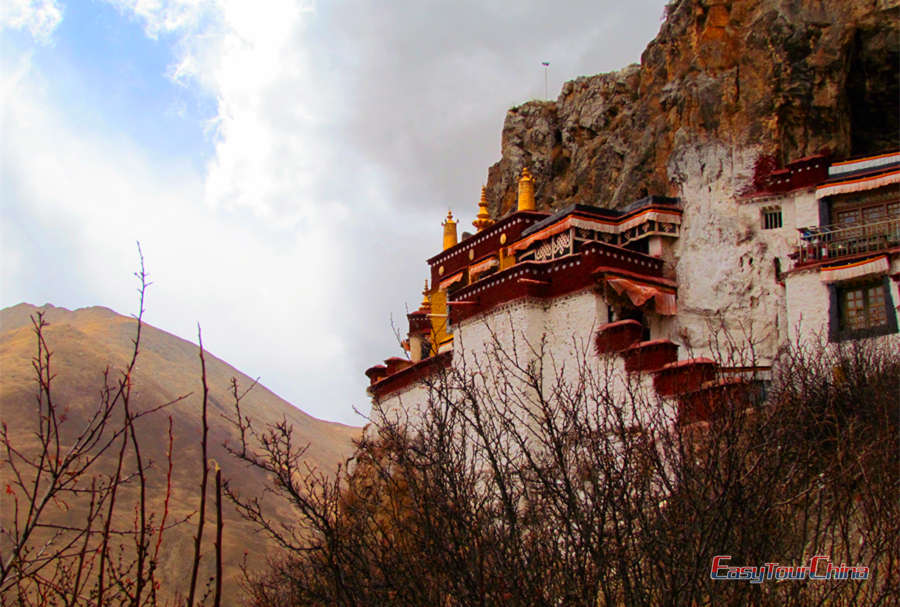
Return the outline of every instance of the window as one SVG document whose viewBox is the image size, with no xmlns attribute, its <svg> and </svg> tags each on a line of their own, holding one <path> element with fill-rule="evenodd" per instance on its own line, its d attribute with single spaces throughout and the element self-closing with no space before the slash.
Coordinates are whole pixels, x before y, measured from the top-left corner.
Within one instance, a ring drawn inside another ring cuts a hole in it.
<svg viewBox="0 0 900 607">
<path fill-rule="evenodd" d="M 869 286 L 863 286 L 856 288 L 849 288 L 842 289 L 842 326 L 851 330 L 856 330 L 882 326 L 886 321 L 886 314 L 884 302 L 884 295 L 882 285 L 877 284 Z"/>
<path fill-rule="evenodd" d="M 782 227 L 782 211 L 780 207 L 767 207 L 762 210 L 762 219 L 763 229 L 767 230 L 772 229 L 777 229 Z"/>
<path fill-rule="evenodd" d="M 900 218 L 900 202 L 893 200 L 889 201 L 867 202 L 845 202 L 835 203 L 833 211 L 835 223 L 840 226 L 849 226 L 876 223 L 887 220 Z"/>
<path fill-rule="evenodd" d="M 837 341 L 882 335 L 897 332 L 896 318 L 891 300 L 887 277 L 880 277 L 874 280 L 837 284 L 831 286 L 831 320 L 830 335 L 832 341 Z"/>
</svg>

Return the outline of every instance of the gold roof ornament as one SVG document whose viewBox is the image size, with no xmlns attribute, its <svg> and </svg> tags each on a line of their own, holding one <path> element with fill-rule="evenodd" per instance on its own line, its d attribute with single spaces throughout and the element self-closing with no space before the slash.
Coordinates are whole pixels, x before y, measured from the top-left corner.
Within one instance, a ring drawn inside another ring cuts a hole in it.
<svg viewBox="0 0 900 607">
<path fill-rule="evenodd" d="M 456 227 L 457 223 L 452 215 L 452 211 L 449 210 L 446 218 L 442 225 L 444 229 L 443 236 L 443 249 L 446 250 L 454 246 L 458 243 L 457 231 Z"/>
<path fill-rule="evenodd" d="M 486 190 L 486 186 L 483 186 L 481 190 L 481 197 L 479 203 L 478 212 L 476 218 L 471 224 L 479 231 L 482 231 L 494 223 L 490 216 L 488 209 L 488 204 Z"/>
<path fill-rule="evenodd" d="M 534 180 L 529 170 L 526 165 L 522 170 L 518 183 L 517 211 L 532 211 L 536 210 L 534 192 Z"/>
<path fill-rule="evenodd" d="M 431 307 L 430 299 L 429 294 L 429 289 L 428 280 L 426 279 L 424 283 L 424 287 L 422 293 L 423 299 L 420 305 L 420 309 L 428 311 Z"/>
</svg>

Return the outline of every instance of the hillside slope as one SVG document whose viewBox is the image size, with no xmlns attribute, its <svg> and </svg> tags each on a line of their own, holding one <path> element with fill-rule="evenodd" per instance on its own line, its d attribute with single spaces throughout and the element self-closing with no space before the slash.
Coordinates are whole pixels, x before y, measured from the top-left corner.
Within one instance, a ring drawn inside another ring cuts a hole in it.
<svg viewBox="0 0 900 607">
<path fill-rule="evenodd" d="M 66 411 L 68 427 L 77 427 L 94 407 L 103 386 L 103 369 L 122 370 L 129 360 L 136 322 L 106 308 L 94 307 L 72 311 L 47 305 L 39 308 L 25 303 L 0 311 L 0 417 L 20 444 L 28 444 L 35 425 L 35 386 L 32 359 L 35 353 L 35 339 L 30 317 L 42 310 L 49 324 L 44 334 L 52 351 L 53 393 L 56 405 Z M 142 419 L 138 427 L 142 450 L 156 463 L 149 478 L 155 510 L 160 508 L 163 494 L 168 415 L 174 420 L 173 518 L 189 515 L 198 508 L 201 461 L 199 442 L 201 397 L 199 349 L 195 345 L 145 324 L 134 378 L 133 401 L 138 410 L 154 407 L 186 394 L 191 395 L 167 409 Z M 252 417 L 255 429 L 286 419 L 294 427 L 297 444 L 310 443 L 305 459 L 309 465 L 330 473 L 352 453 L 352 441 L 360 429 L 315 419 L 259 385 L 242 402 L 242 412 Z M 241 386 L 250 387 L 252 380 L 207 352 L 207 378 L 210 390 L 209 411 L 209 455 L 223 468 L 223 474 L 239 492 L 261 496 L 267 480 L 225 453 L 223 442 L 237 443 L 237 432 L 223 417 L 231 413 L 230 380 L 236 376 Z M 224 536 L 228 605 L 237 595 L 240 562 L 246 552 L 251 568 L 276 554 L 273 547 L 227 505 Z M 162 579 L 178 580 L 169 591 L 176 592 L 185 589 L 195 528 L 194 522 L 169 531 L 163 548 Z M 208 527 L 205 553 L 212 554 L 212 528 Z M 292 513 L 282 508 L 277 514 L 288 522 Z M 1 512 L 5 523 L 12 514 L 8 506 Z M 206 558 L 205 567 L 211 566 L 211 559 Z"/>
</svg>

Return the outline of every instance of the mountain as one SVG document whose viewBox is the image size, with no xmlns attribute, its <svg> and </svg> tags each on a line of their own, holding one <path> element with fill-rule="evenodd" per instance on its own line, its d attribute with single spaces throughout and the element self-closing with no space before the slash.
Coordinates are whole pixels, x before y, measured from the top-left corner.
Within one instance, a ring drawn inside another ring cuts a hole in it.
<svg viewBox="0 0 900 607">
<path fill-rule="evenodd" d="M 104 382 L 103 369 L 123 370 L 129 361 L 137 322 L 100 306 L 72 311 L 48 305 L 41 307 L 22 304 L 0 311 L 0 417 L 17 443 L 33 446 L 32 433 L 36 423 L 35 382 L 32 361 L 37 347 L 30 317 L 41 311 L 49 324 L 44 333 L 52 353 L 53 399 L 66 414 L 68 427 L 77 427 L 95 406 Z M 138 428 L 143 454 L 155 463 L 150 475 L 152 508 L 160 512 L 165 485 L 165 468 L 169 415 L 174 426 L 172 520 L 189 515 L 199 508 L 201 379 L 198 346 L 149 325 L 144 324 L 134 378 L 132 402 L 137 409 L 148 409 L 190 393 L 186 399 L 140 420 Z M 296 444 L 310 444 L 304 462 L 328 474 L 352 454 L 352 440 L 359 435 L 360 429 L 313 418 L 259 384 L 242 400 L 242 412 L 252 418 L 254 428 L 260 429 L 285 419 L 293 425 Z M 253 380 L 206 352 L 207 378 L 209 389 L 209 457 L 216 460 L 233 487 L 246 495 L 262 495 L 268 479 L 224 452 L 223 443 L 238 444 L 237 430 L 223 418 L 232 412 L 229 383 L 234 376 L 245 389 Z M 226 604 L 236 604 L 240 576 L 239 565 L 246 552 L 250 568 L 264 564 L 267 557 L 278 555 L 273 545 L 226 502 L 224 531 Z M 168 590 L 173 593 L 186 589 L 196 523 L 192 521 L 168 532 L 163 546 L 162 579 L 176 581 Z M 214 510 L 207 509 L 205 576 L 200 576 L 202 589 L 213 561 Z M 279 506 L 274 514 L 289 523 L 291 510 Z M 5 525 L 12 513 L 7 500 L 2 513 Z"/>
<path fill-rule="evenodd" d="M 565 83 L 556 101 L 533 101 L 508 110 L 502 133 L 502 159 L 489 169 L 487 187 L 491 213 L 496 218 L 514 210 L 518 172 L 527 165 L 535 177 L 536 201 L 541 209 L 559 208 L 574 202 L 616 208 L 649 194 L 679 196 L 679 177 L 670 164 L 685 148 L 721 144 L 731 149 L 752 148 L 764 161 L 779 166 L 792 159 L 827 151 L 838 159 L 900 148 L 900 0 L 671 0 L 660 32 L 643 52 L 640 65 L 632 65 L 620 71 L 581 78 Z"/>
</svg>

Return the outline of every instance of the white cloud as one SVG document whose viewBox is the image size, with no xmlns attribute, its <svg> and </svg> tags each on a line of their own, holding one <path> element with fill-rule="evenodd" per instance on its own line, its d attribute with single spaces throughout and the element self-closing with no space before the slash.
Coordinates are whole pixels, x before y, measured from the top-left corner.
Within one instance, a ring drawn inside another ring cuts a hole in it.
<svg viewBox="0 0 900 607">
<path fill-rule="evenodd" d="M 35 40 L 43 44 L 50 43 L 54 31 L 62 20 L 64 13 L 55 0 L 3 0 L 0 4 L 0 29 L 6 29 L 27 30 Z"/>
<path fill-rule="evenodd" d="M 28 293 L 39 304 L 48 301 L 64 306 L 106 305 L 126 314 L 135 307 L 129 278 L 137 263 L 135 241 L 140 239 L 154 283 L 148 298 L 148 321 L 189 339 L 195 339 L 195 322 L 200 319 L 209 350 L 252 374 L 262 375 L 266 383 L 313 414 L 351 421 L 346 384 L 333 378 L 354 374 L 348 363 L 341 310 L 332 300 L 339 290 L 341 256 L 333 229 L 326 223 L 310 224 L 287 240 L 266 226 L 201 204 L 203 177 L 148 157 L 129 142 L 84 131 L 66 122 L 66 117 L 51 106 L 37 81 L 22 79 L 5 106 L 7 125 L 4 146 L 17 153 L 2 155 L 2 181 L 4 185 L 0 283 Z M 59 301 L 59 289 L 68 287 L 66 301 Z M 340 408 L 319 405 L 343 402 Z M 358 393 L 362 399 L 361 385 L 351 390 Z"/>
<path fill-rule="evenodd" d="M 143 22 L 147 36 L 156 39 L 159 35 L 179 31 L 196 31 L 202 21 L 216 11 L 216 2 L 209 0 L 105 0 L 122 11 L 137 18 Z"/>
<path fill-rule="evenodd" d="M 198 88 L 216 102 L 216 115 L 208 126 L 212 159 L 199 172 L 153 156 L 121 137 L 119 124 L 99 133 L 69 119 L 65 105 L 26 63 L 3 60 L 9 102 L 3 113 L 0 245 L 3 306 L 25 300 L 71 307 L 100 304 L 128 313 L 134 305 L 128 282 L 135 264 L 134 240 L 141 240 L 153 280 L 148 321 L 191 340 L 199 319 L 209 349 L 315 416 L 361 423 L 350 411 L 351 404 L 366 409 L 364 368 L 398 352 L 389 324 L 391 316 L 405 330 L 404 303 L 418 305 L 426 258 L 436 252 L 441 240 L 440 221 L 449 205 L 468 225 L 489 165 L 497 159 L 504 111 L 510 105 L 544 93 L 541 60 L 551 60 L 551 92 L 567 77 L 618 67 L 634 59 L 655 30 L 663 0 L 519 4 L 461 1 L 451 9 L 417 0 L 373 4 L 356 0 L 318 5 L 280 0 L 254 4 L 243 0 L 107 0 L 174 52 L 168 75 L 180 86 Z M 632 23 L 644 23 L 643 33 L 635 34 Z"/>
<path fill-rule="evenodd" d="M 217 100 L 217 114 L 210 124 L 216 151 L 208 167 L 205 196 L 208 205 L 250 209 L 256 215 L 285 229 L 293 229 L 302 221 L 318 221 L 321 214 L 341 213 L 340 206 L 324 201 L 315 190 L 322 173 L 327 170 L 328 150 L 309 145 L 322 125 L 322 91 L 311 72 L 305 45 L 304 29 L 312 7 L 292 0 L 272 0 L 263 6 L 238 0 L 174 0 L 167 2 L 144 0 L 110 0 L 115 6 L 143 22 L 147 36 L 155 37 L 162 33 L 174 36 L 176 57 L 169 69 L 171 78 L 185 86 L 198 86 Z"/>
</svg>

